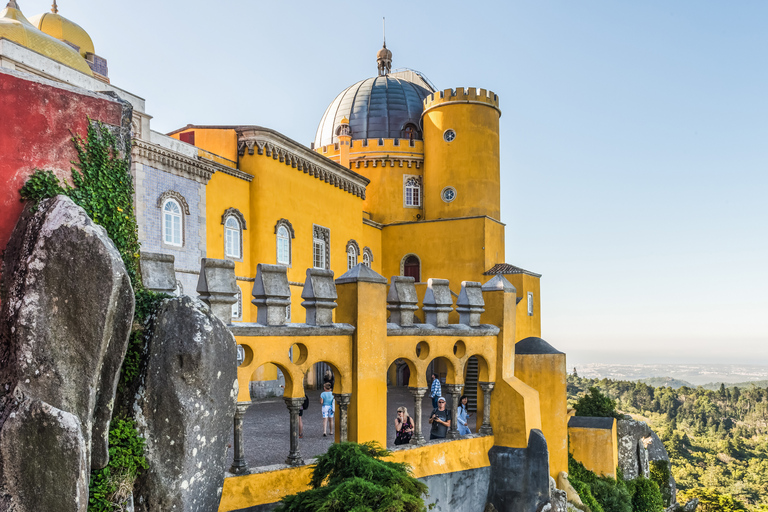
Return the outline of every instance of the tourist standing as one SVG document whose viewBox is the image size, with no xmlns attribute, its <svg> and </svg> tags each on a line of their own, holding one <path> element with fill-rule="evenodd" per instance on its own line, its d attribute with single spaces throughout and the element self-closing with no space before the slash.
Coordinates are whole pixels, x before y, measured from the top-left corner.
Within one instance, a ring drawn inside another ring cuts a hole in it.
<svg viewBox="0 0 768 512">
<path fill-rule="evenodd" d="M 437 404 L 438 398 L 442 396 L 441 389 L 441 383 L 436 373 L 432 373 L 431 395 L 432 401 L 433 409 L 437 409 L 438 405 Z"/>
<path fill-rule="evenodd" d="M 472 413 L 468 413 L 467 407 L 468 401 L 468 396 L 462 395 L 460 399 L 460 403 L 457 412 L 457 421 L 458 433 L 461 435 L 468 435 L 472 433 L 468 425 L 468 419 L 471 414 Z"/>
<path fill-rule="evenodd" d="M 430 440 L 439 439 L 444 439 L 451 425 L 451 411 L 446 409 L 446 402 L 444 397 L 440 396 L 437 401 L 437 409 L 433 410 L 429 419 L 429 423 L 432 425 L 430 433 Z"/>
<path fill-rule="evenodd" d="M 327 431 L 330 430 L 330 434 L 333 435 L 334 397 L 331 391 L 332 387 L 330 383 L 326 382 L 324 385 L 324 390 L 320 397 L 320 401 L 322 405 L 323 431 L 323 437 L 327 436 Z"/>
<path fill-rule="evenodd" d="M 414 431 L 414 426 L 413 422 L 408 414 L 406 407 L 401 407 L 397 409 L 397 417 L 395 418 L 396 436 L 394 444 L 399 445 L 408 444 Z"/>
</svg>

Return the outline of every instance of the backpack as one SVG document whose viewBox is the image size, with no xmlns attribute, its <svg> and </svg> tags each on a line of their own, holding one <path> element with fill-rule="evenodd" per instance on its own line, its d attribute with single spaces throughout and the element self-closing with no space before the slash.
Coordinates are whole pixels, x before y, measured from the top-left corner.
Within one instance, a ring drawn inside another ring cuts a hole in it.
<svg viewBox="0 0 768 512">
<path fill-rule="evenodd" d="M 309 400 L 307 396 L 305 396 L 305 399 L 302 405 L 302 409 L 305 410 L 307 410 L 309 405 Z"/>
</svg>

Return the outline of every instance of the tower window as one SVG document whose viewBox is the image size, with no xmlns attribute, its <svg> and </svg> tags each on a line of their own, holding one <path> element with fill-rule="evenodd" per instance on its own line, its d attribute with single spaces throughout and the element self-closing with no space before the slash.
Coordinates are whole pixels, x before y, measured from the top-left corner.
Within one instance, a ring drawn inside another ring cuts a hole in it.
<svg viewBox="0 0 768 512">
<path fill-rule="evenodd" d="M 236 294 L 236 302 L 232 305 L 231 318 L 234 320 L 238 320 L 242 318 L 242 294 L 238 286 Z"/>
<path fill-rule="evenodd" d="M 453 201 L 456 197 L 457 193 L 455 188 L 449 186 L 444 188 L 441 193 L 441 196 L 444 202 L 448 203 Z"/>
<path fill-rule="evenodd" d="M 242 241 L 240 222 L 233 216 L 228 216 L 225 222 L 225 256 L 233 258 L 241 258 L 242 254 L 241 239 Z"/>
<path fill-rule="evenodd" d="M 371 264 L 373 260 L 373 257 L 372 252 L 369 247 L 365 247 L 363 250 L 363 264 L 368 267 L 371 268 Z"/>
<path fill-rule="evenodd" d="M 413 207 L 417 208 L 421 207 L 421 179 L 417 176 L 412 176 L 404 175 L 404 207 Z"/>
<path fill-rule="evenodd" d="M 534 296 L 532 292 L 527 292 L 527 310 L 528 316 L 533 316 L 534 314 Z"/>
<path fill-rule="evenodd" d="M 285 226 L 279 226 L 277 233 L 277 264 L 290 265 L 290 239 L 288 231 Z"/>
<path fill-rule="evenodd" d="M 452 129 L 449 129 L 445 131 L 443 136 L 445 141 L 447 142 L 451 142 L 455 140 L 456 136 L 456 132 Z"/>
<path fill-rule="evenodd" d="M 405 125 L 402 131 L 402 138 L 407 139 L 411 141 L 422 138 L 420 132 L 414 124 L 409 123 Z"/>
<path fill-rule="evenodd" d="M 163 240 L 165 244 L 180 247 L 183 245 L 183 229 L 181 209 L 179 203 L 174 199 L 167 199 L 163 206 Z"/>
</svg>

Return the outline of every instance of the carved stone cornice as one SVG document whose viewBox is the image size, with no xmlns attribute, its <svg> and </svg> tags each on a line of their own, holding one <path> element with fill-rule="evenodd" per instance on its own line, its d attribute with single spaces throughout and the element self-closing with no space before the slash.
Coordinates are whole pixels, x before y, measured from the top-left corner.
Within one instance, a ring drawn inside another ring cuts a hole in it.
<svg viewBox="0 0 768 512">
<path fill-rule="evenodd" d="M 410 158 L 404 157 L 402 158 L 390 156 L 375 156 L 352 159 L 351 158 L 350 165 L 355 167 L 355 169 L 373 167 L 403 167 L 420 169 L 423 164 L 423 158 Z"/>
<path fill-rule="evenodd" d="M 241 157 L 247 151 L 249 155 L 257 154 L 272 158 L 334 186 L 365 200 L 366 186 L 370 183 L 368 179 L 322 156 L 275 131 L 259 127 L 242 127 L 237 129 L 238 139 L 238 152 Z"/>
<path fill-rule="evenodd" d="M 152 166 L 156 166 L 161 170 L 174 170 L 188 178 L 207 183 L 215 172 L 222 172 L 250 182 L 254 177 L 246 173 L 200 157 L 190 157 L 141 139 L 133 138 L 132 156 L 134 161 Z"/>
</svg>

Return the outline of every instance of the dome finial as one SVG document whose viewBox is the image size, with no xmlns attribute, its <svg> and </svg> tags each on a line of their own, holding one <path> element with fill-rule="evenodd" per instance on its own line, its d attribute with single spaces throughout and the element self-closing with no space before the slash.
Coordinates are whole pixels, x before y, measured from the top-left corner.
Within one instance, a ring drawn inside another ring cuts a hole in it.
<svg viewBox="0 0 768 512">
<path fill-rule="evenodd" d="M 56 14 L 58 13 L 58 9 L 56 0 L 53 0 L 53 2 L 52 6 L 51 11 Z"/>
<path fill-rule="evenodd" d="M 8 4 L 7 4 L 6 8 L 11 8 L 15 9 L 20 10 L 20 9 L 16 1 L 14 0 L 9 0 Z"/>
<path fill-rule="evenodd" d="M 386 47 L 385 22 L 385 18 L 383 18 L 384 36 L 383 47 L 377 53 L 377 61 L 379 76 L 384 76 L 388 74 L 391 70 L 392 52 L 388 49 Z"/>
</svg>

